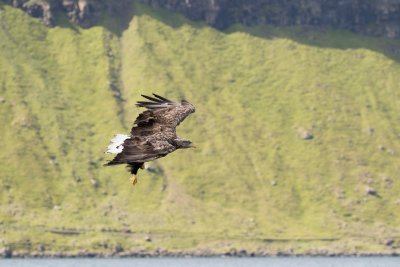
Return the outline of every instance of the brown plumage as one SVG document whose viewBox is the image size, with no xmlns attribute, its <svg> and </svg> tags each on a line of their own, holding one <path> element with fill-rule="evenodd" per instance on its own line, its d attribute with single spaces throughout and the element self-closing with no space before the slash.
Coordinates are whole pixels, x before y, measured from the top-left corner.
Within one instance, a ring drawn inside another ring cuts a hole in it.
<svg viewBox="0 0 400 267">
<path fill-rule="evenodd" d="M 134 122 L 134 126 L 131 130 L 130 136 L 118 135 L 112 142 L 107 153 L 112 153 L 117 154 L 114 159 L 105 164 L 107 166 L 122 164 L 128 164 L 131 172 L 134 176 L 132 182 L 136 183 L 136 175 L 139 168 L 143 167 L 145 162 L 151 161 L 161 157 L 163 157 L 177 149 L 193 147 L 191 141 L 179 138 L 176 133 L 176 128 L 186 117 L 195 112 L 194 106 L 186 100 L 179 102 L 174 102 L 156 94 L 152 96 L 141 95 L 149 101 L 138 101 L 135 106 L 142 107 L 147 109 L 138 116 Z"/>
</svg>

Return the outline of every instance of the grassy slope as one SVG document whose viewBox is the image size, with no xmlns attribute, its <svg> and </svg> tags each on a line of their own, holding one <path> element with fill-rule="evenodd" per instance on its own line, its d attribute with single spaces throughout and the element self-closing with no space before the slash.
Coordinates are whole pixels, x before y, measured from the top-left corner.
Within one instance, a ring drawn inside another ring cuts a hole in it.
<svg viewBox="0 0 400 267">
<path fill-rule="evenodd" d="M 358 251 L 384 251 L 382 240 L 399 235 L 399 159 L 400 109 L 399 103 L 400 64 L 381 53 L 387 47 L 396 47 L 400 42 L 361 37 L 344 32 L 328 31 L 317 33 L 288 29 L 252 28 L 233 27 L 229 33 L 222 33 L 200 24 L 191 23 L 173 14 L 136 5 L 136 15 L 120 38 L 101 26 L 83 30 L 62 22 L 63 26 L 49 29 L 15 9 L 0 4 L 0 96 L 6 100 L 0 104 L 0 147 L 0 185 L 3 189 L 0 195 L 0 244 L 22 251 L 36 251 L 41 244 L 47 249 L 75 252 L 79 250 L 112 251 L 118 243 L 128 250 L 165 248 L 170 249 L 208 248 L 218 251 L 240 248 L 259 250 L 291 249 L 297 252 L 319 249 Z M 159 175 L 141 172 L 138 187 L 132 188 L 124 167 L 102 168 L 102 164 L 107 158 L 102 154 L 111 134 L 127 132 L 131 122 L 140 111 L 133 106 L 139 94 L 157 92 L 172 98 L 186 98 L 196 105 L 197 112 L 179 127 L 179 134 L 194 141 L 199 149 L 179 151 L 153 164 L 164 173 Z M 122 83 L 122 103 L 113 96 L 112 83 Z M 72 236 L 60 235 L 53 232 L 72 228 L 80 234 Z M 313 132 L 314 140 L 304 141 L 300 136 L 303 131 Z M 298 241 L 264 243 L 263 239 L 294 239 Z M 374 188 L 380 196 L 366 195 L 366 187 Z M 338 238 L 340 241 L 322 242 L 327 238 Z M 144 241 L 149 235 L 153 242 Z"/>
</svg>

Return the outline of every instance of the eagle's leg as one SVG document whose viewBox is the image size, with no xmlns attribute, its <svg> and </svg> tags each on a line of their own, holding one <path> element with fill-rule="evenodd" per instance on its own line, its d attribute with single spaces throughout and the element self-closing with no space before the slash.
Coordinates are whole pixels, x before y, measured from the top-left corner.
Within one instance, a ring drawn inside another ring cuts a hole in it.
<svg viewBox="0 0 400 267">
<path fill-rule="evenodd" d="M 130 167 L 130 171 L 132 175 L 131 180 L 133 186 L 136 185 L 137 181 L 137 173 L 139 169 L 144 163 L 140 162 L 136 163 L 135 161 L 135 163 L 130 163 L 129 165 Z"/>
<path fill-rule="evenodd" d="M 136 174 L 133 174 L 131 178 L 132 185 L 134 186 L 137 182 L 137 178 Z"/>
</svg>

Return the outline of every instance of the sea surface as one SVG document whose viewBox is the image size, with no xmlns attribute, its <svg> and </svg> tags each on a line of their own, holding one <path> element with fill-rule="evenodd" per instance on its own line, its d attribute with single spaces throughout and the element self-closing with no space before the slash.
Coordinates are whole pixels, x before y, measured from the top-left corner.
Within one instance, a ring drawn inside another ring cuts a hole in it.
<svg viewBox="0 0 400 267">
<path fill-rule="evenodd" d="M 90 267 L 181 267 L 245 267 L 249 266 L 254 267 L 322 267 L 400 267 L 400 257 L 270 257 L 266 258 L 134 258 L 112 259 L 83 258 L 75 259 L 0 259 L 0 266 L 11 267 Z"/>
</svg>

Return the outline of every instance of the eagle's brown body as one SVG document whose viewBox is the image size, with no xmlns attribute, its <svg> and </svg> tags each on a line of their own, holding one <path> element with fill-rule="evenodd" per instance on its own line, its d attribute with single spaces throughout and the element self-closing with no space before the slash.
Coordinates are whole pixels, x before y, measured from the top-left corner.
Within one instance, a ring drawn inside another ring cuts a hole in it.
<svg viewBox="0 0 400 267">
<path fill-rule="evenodd" d="M 135 175 L 140 167 L 146 162 L 154 160 L 158 158 L 163 157 L 177 149 L 193 147 L 190 141 L 178 137 L 176 133 L 176 128 L 186 117 L 195 112 L 194 106 L 188 102 L 184 100 L 180 102 L 174 102 L 153 93 L 154 97 L 142 96 L 151 101 L 146 102 L 142 101 L 137 102 L 136 106 L 148 108 L 147 110 L 140 114 L 134 122 L 135 126 L 131 130 L 130 136 L 126 136 L 124 140 L 120 140 L 122 144 L 114 144 L 118 152 L 114 159 L 107 163 L 106 166 L 121 164 L 128 164 L 131 169 L 131 173 Z M 112 154 L 117 152 L 108 152 Z"/>
</svg>

